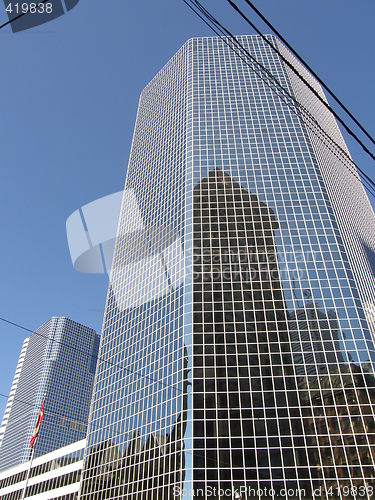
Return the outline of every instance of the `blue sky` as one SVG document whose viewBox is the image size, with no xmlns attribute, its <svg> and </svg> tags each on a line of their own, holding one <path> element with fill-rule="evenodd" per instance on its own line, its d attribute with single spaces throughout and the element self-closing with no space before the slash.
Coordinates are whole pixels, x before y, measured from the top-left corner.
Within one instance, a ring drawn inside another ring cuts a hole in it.
<svg viewBox="0 0 375 500">
<path fill-rule="evenodd" d="M 1 180 L 0 184 L 1 270 L 1 291 L 0 316 L 34 330 L 52 316 L 66 316 L 100 331 L 108 282 L 106 275 L 80 274 L 73 269 L 66 240 L 65 223 L 70 214 L 88 202 L 123 189 L 139 95 L 142 89 L 188 38 L 195 36 L 212 36 L 211 30 L 180 0 L 140 0 L 133 2 L 122 0 L 80 0 L 78 6 L 59 19 L 25 32 L 13 34 L 9 26 L 0 31 Z M 374 82 L 375 0 L 316 0 L 312 2 L 297 0 L 253 0 L 259 8 L 374 136 L 375 130 Z M 27 333 L 0 321 L 0 393 L 8 394 L 22 343 Z M 234 34 L 252 34 L 251 30 L 224 0 L 200 0 Z M 354 159 L 374 179 L 374 165 L 351 140 L 344 136 Z M 236 1 L 264 32 L 269 32 L 251 13 L 242 0 Z M 0 5 L 0 24 L 7 20 L 5 9 Z M 4 409 L 7 400 L 0 396 L 0 415 Z"/>
</svg>

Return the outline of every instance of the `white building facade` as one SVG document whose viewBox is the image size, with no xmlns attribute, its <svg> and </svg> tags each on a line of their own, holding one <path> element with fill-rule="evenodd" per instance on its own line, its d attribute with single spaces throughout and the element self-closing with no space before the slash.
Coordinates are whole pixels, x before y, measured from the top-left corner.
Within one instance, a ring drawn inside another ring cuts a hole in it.
<svg viewBox="0 0 375 500">
<path fill-rule="evenodd" d="M 50 500 L 54 499 L 67 500 L 76 500 L 78 496 L 83 460 L 84 449 L 86 444 L 85 440 L 81 440 L 47 454 L 34 459 L 31 465 L 29 461 L 15 467 L 6 470 L 0 473 L 0 500 L 19 500 L 22 498 L 26 498 L 34 500 Z"/>
</svg>

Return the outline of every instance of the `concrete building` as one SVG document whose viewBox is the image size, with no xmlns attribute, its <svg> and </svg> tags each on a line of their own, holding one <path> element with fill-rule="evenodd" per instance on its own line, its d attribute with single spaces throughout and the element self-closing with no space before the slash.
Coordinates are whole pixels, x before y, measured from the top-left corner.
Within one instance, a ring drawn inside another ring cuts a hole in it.
<svg viewBox="0 0 375 500">
<path fill-rule="evenodd" d="M 22 497 L 34 500 L 50 500 L 54 499 L 67 500 L 76 500 L 78 496 L 79 487 L 81 476 L 85 443 L 85 438 L 83 440 L 76 442 L 47 454 L 34 459 L 31 465 L 31 470 L 29 461 L 1 472 L 0 473 L 0 500 L 20 500 Z"/>
</svg>

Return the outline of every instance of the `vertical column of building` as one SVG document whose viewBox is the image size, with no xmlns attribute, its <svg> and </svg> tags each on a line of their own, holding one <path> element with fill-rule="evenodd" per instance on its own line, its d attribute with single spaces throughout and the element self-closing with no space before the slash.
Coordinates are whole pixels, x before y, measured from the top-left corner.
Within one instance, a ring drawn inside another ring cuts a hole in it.
<svg viewBox="0 0 375 500">
<path fill-rule="evenodd" d="M 44 353 L 43 370 L 38 392 L 42 398 L 46 393 L 46 414 L 40 434 L 36 444 L 36 456 L 42 455 L 62 446 L 85 438 L 87 429 L 87 423 L 96 366 L 99 337 L 94 330 L 64 317 L 54 319 L 49 332 L 49 341 Z"/>
<path fill-rule="evenodd" d="M 7 402 L 5 409 L 3 418 L 0 429 L 0 448 L 1 450 L 1 445 L 6 428 L 14 399 L 23 365 L 29 341 L 29 338 L 26 338 L 23 343 L 20 354 L 15 373 L 9 394 Z"/>
<path fill-rule="evenodd" d="M 375 244 L 371 228 L 374 224 L 374 213 L 337 124 L 334 118 L 319 101 L 317 96 L 311 91 L 291 69 L 286 66 L 285 70 L 290 82 L 290 90 L 304 109 L 309 110 L 310 118 L 306 112 L 301 112 L 305 120 L 306 132 L 310 139 L 325 194 L 330 205 L 330 211 L 338 240 L 339 250 L 343 249 L 348 258 L 347 270 L 351 283 L 353 300 L 358 302 L 365 314 L 368 326 L 364 323 L 363 328 L 369 328 L 373 336 L 375 335 L 375 293 L 373 284 L 375 273 Z M 295 67 L 303 77 L 326 102 L 325 97 L 320 87 L 312 77 L 299 63 L 294 60 Z M 275 45 L 284 57 L 292 61 L 291 56 L 280 41 L 274 40 Z M 365 319 L 359 315 L 359 320 Z M 316 121 L 311 119 L 312 115 Z"/>
<path fill-rule="evenodd" d="M 289 90 L 300 104 L 297 113 L 301 118 L 307 143 L 316 172 L 316 179 L 323 198 L 318 204 L 320 220 L 315 222 L 314 266 L 310 264 L 312 287 L 309 291 L 305 307 L 291 314 L 291 334 L 294 339 L 300 334 L 300 343 L 297 349 L 304 358 L 303 365 L 308 375 L 300 384 L 302 404 L 308 406 L 304 425 L 314 486 L 330 491 L 334 490 L 353 495 L 360 491 L 366 496 L 374 485 L 374 425 L 375 383 L 373 367 L 374 359 L 374 267 L 375 243 L 374 239 L 375 219 L 373 211 L 334 118 L 290 68 L 285 66 Z M 318 83 L 292 57 L 279 41 L 273 40 L 274 44 L 325 101 L 325 97 Z M 320 298 L 320 306 L 310 299 L 314 296 Z M 312 355 L 315 362 L 307 362 Z M 315 201 L 310 193 L 311 205 Z M 322 463 L 317 468 L 314 463 Z"/>
<path fill-rule="evenodd" d="M 127 175 L 105 313 L 99 362 L 93 398 L 85 465 L 80 498 L 172 498 L 175 487 L 183 482 L 185 458 L 183 436 L 186 426 L 186 353 L 184 343 L 184 216 L 186 147 L 185 138 L 186 108 L 186 48 L 183 48 L 150 83 L 142 93 L 139 105 Z"/>
<path fill-rule="evenodd" d="M 6 431 L 4 435 L 0 452 L 0 467 L 2 470 L 21 463 L 28 460 L 30 451 L 29 442 L 36 420 L 42 398 L 37 398 L 43 367 L 43 363 L 45 348 L 47 343 L 51 320 L 38 328 L 38 334 L 32 334 L 29 339 L 29 342 L 19 379 L 7 425 Z"/>
<path fill-rule="evenodd" d="M 344 164 L 337 165 L 335 151 L 314 146 L 301 106 L 295 103 L 290 79 L 283 62 L 264 41 L 257 37 L 240 37 L 241 41 L 254 58 L 247 65 L 227 44 L 215 39 L 194 40 L 193 117 L 196 127 L 193 136 L 194 179 L 197 185 L 196 202 L 203 202 L 200 232 L 195 233 L 200 250 L 208 252 L 209 266 L 216 259 L 222 259 L 225 251 L 220 234 L 230 233 L 239 242 L 243 233 L 242 221 L 230 217 L 220 220 L 215 212 L 218 194 L 206 188 L 206 197 L 197 194 L 199 182 L 205 183 L 212 169 L 219 168 L 271 209 L 278 225 L 273 234 L 278 272 L 283 301 L 266 299 L 267 279 L 250 275 L 237 286 L 253 288 L 259 279 L 260 287 L 259 318 L 271 309 L 276 318 L 284 314 L 284 334 L 277 339 L 266 321 L 264 337 L 255 338 L 272 352 L 281 343 L 284 355 L 270 363 L 265 356 L 259 364 L 259 373 L 268 375 L 276 396 L 267 400 L 268 414 L 276 414 L 275 424 L 281 428 L 289 420 L 292 438 L 288 441 L 285 431 L 281 431 L 292 462 L 285 462 L 282 475 L 272 458 L 278 455 L 275 435 L 267 429 L 262 437 L 262 423 L 256 424 L 254 433 L 260 441 L 244 451 L 244 457 L 256 456 L 253 484 L 282 489 L 287 483 L 287 474 L 296 479 L 296 485 L 310 494 L 315 487 L 335 488 L 365 487 L 373 482 L 372 463 L 373 424 L 373 369 L 366 362 L 371 358 L 373 347 L 363 321 L 363 306 L 359 300 L 351 271 L 351 263 L 339 232 L 345 232 L 345 225 L 338 228 L 335 211 L 327 194 L 329 180 L 337 169 L 347 170 Z M 214 342 L 216 329 L 221 327 L 221 312 L 215 316 L 215 308 L 202 297 L 203 304 L 194 303 L 197 321 L 196 349 L 198 378 L 195 387 L 202 391 L 207 381 L 207 373 L 215 373 L 216 356 L 226 349 Z M 221 451 L 214 417 L 220 398 L 211 398 L 210 412 L 204 404 L 197 409 L 197 419 L 205 424 L 204 431 L 195 419 L 200 459 L 219 460 Z M 222 475 L 232 487 L 237 485 L 230 439 L 224 442 L 228 470 L 224 473 L 224 466 L 207 472 L 193 469 L 201 495 Z M 260 240 L 247 243 L 243 247 L 257 258 L 264 253 Z M 258 228 L 262 238 L 267 236 L 267 219 L 260 217 Z M 361 238 L 349 216 L 350 233 L 360 246 Z M 315 116 L 314 102 L 305 100 L 306 116 Z M 213 378 L 209 392 L 218 390 L 220 377 Z M 283 373 L 284 397 L 278 376 L 279 363 Z M 202 334 L 207 329 L 210 348 L 206 347 Z M 354 430 L 348 434 L 350 428 L 366 433 L 364 442 Z M 204 288 L 203 271 L 195 286 Z M 362 204 L 368 208 L 369 204 L 360 187 Z M 218 239 L 217 255 L 212 255 L 212 245 Z M 204 436 L 214 436 L 207 450 Z M 375 281 L 367 265 L 366 280 Z M 245 467 L 239 474 L 251 476 L 250 468 Z M 225 287 L 220 270 L 218 287 Z M 289 386 L 294 397 L 285 397 Z M 204 254 L 199 264 L 204 268 Z M 206 283 L 209 297 L 211 283 Z M 201 404 L 197 394 L 194 404 Z M 244 295 L 239 301 L 247 303 Z M 327 177 L 321 176 L 323 167 Z M 348 442 L 356 443 L 351 449 Z M 350 477 L 345 479 L 348 469 Z"/>
</svg>

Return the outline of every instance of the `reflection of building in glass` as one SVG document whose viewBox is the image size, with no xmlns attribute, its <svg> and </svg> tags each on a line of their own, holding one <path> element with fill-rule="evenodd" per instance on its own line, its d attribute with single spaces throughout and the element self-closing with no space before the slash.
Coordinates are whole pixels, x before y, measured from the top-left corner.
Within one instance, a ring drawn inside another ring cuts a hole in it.
<svg viewBox="0 0 375 500">
<path fill-rule="evenodd" d="M 10 393 L 3 420 L 4 432 L 0 450 L 0 469 L 3 470 L 28 460 L 30 453 L 30 441 L 44 394 L 46 395 L 45 408 L 45 416 L 35 446 L 35 457 L 39 456 L 86 437 L 87 423 L 94 379 L 100 337 L 94 330 L 64 317 L 53 317 L 30 335 L 21 352 L 22 364 L 18 363 L 12 387 L 16 390 Z"/>
<path fill-rule="evenodd" d="M 334 311 L 329 311 L 327 315 L 323 312 L 312 302 L 307 302 L 304 308 L 301 308 L 289 315 L 289 326 L 295 370 L 298 376 L 311 378 L 338 369 L 340 363 L 344 363 L 343 357 L 340 351 L 338 325 Z"/>
<path fill-rule="evenodd" d="M 194 188 L 193 195 L 194 216 L 193 317 L 193 359 L 192 363 L 193 409 L 194 489 L 205 491 L 209 488 L 231 489 L 233 481 L 238 485 L 257 480 L 257 470 L 272 471 L 274 490 L 280 488 L 288 481 L 289 487 L 296 486 L 298 454 L 290 454 L 294 437 L 302 434 L 295 418 L 297 403 L 296 381 L 293 374 L 285 307 L 278 270 L 273 235 L 278 226 L 272 211 L 255 196 L 250 194 L 218 169 L 213 171 Z M 259 475 L 259 484 L 262 488 L 271 486 L 269 474 Z M 291 408 L 289 416 L 287 410 L 288 404 Z"/>
<path fill-rule="evenodd" d="M 366 437 L 361 454 L 338 456 L 331 426 L 311 427 L 312 415 L 334 415 L 340 434 L 355 413 L 361 420 L 375 416 L 371 397 L 364 405 L 338 404 L 336 382 L 345 375 L 349 360 L 355 366 L 374 358 L 374 348 L 361 303 L 375 302 L 374 278 L 364 248 L 374 248 L 375 222 L 371 207 L 345 153 L 345 145 L 335 123 L 310 92 L 303 89 L 282 60 L 258 37 L 240 37 L 246 48 L 302 105 L 298 106 L 275 85 L 275 80 L 253 62 L 246 64 L 223 40 L 211 38 L 189 40 L 141 93 L 116 242 L 90 417 L 86 455 L 80 499 L 109 498 L 163 500 L 188 496 L 193 491 L 202 498 L 217 497 L 217 488 L 272 488 L 282 494 L 283 488 L 304 489 L 308 499 L 317 483 L 336 479 L 338 488 L 343 484 L 343 466 L 351 473 L 353 484 L 365 487 L 374 483 L 368 462 L 375 466 L 371 449 L 375 442 L 372 426 L 363 427 Z M 365 403 L 369 388 L 353 376 L 352 384 L 359 400 Z M 312 310 L 296 305 L 295 297 L 310 289 Z M 307 398 L 303 383 L 313 384 L 325 406 L 314 396 Z M 297 365 L 292 346 L 297 332 L 302 344 Z M 312 352 L 317 370 L 312 373 L 308 357 Z M 306 338 L 312 340 L 311 349 L 301 353 Z M 269 38 L 296 65 L 276 39 Z M 323 131 L 328 131 L 342 149 L 333 144 Z M 325 355 L 316 357 L 322 346 Z M 330 473 L 324 464 L 332 463 Z M 308 448 L 317 446 L 317 454 Z"/>
<path fill-rule="evenodd" d="M 145 442 L 137 429 L 128 442 L 123 455 L 119 452 L 119 448 L 110 440 L 101 443 L 89 452 L 86 465 L 87 472 L 81 493 L 86 498 L 97 498 L 97 492 L 100 492 L 100 499 L 106 499 L 121 498 L 132 491 L 133 494 L 142 495 L 143 500 L 153 499 L 154 491 L 158 491 L 161 498 L 173 498 L 173 485 L 180 484 L 184 478 L 184 448 L 183 439 L 186 428 L 187 392 L 186 367 L 187 359 L 185 354 L 185 371 L 184 392 L 182 410 L 175 424 L 171 429 L 170 433 L 150 433 Z M 144 466 L 147 462 L 147 473 L 145 473 Z"/>
<path fill-rule="evenodd" d="M 363 374 L 360 368 L 354 365 L 348 365 L 330 376 L 324 376 L 311 382 L 306 381 L 300 385 L 300 395 L 302 404 L 306 413 L 303 420 L 305 436 L 310 463 L 320 463 L 314 481 L 315 488 L 320 486 L 324 479 L 327 490 L 337 488 L 337 476 L 342 490 L 349 492 L 351 487 L 363 487 L 362 472 L 366 476 L 368 485 L 374 485 L 375 471 L 373 464 L 375 457 L 375 448 L 372 438 L 375 432 L 375 423 L 373 415 L 373 407 L 375 403 L 375 379 L 373 374 Z M 367 498 L 366 492 L 361 489 L 357 494 L 362 490 L 362 497 Z M 343 496 L 357 497 L 349 493 Z M 368 498 L 374 496 L 369 494 Z"/>
</svg>

